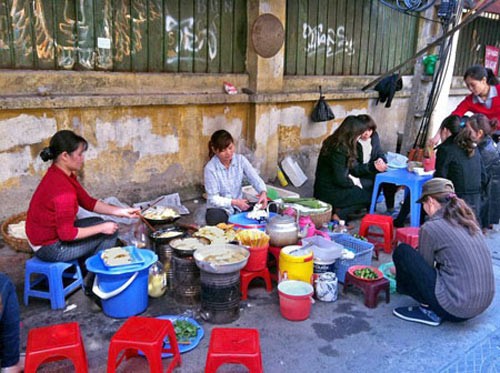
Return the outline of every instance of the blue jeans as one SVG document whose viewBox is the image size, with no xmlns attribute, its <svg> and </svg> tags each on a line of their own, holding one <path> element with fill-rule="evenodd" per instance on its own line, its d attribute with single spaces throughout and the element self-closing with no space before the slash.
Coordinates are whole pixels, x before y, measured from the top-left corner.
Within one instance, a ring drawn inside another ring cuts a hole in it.
<svg viewBox="0 0 500 373">
<path fill-rule="evenodd" d="M 78 260 L 83 276 L 85 276 L 87 272 L 85 265 L 85 260 L 100 251 L 116 246 L 118 231 L 111 235 L 99 234 L 82 239 L 71 241 L 58 241 L 53 244 L 41 247 L 35 254 L 40 260 L 51 262 L 61 262 L 74 260 Z M 87 227 L 96 225 L 105 222 L 101 217 L 90 217 L 75 221 L 75 227 Z M 93 279 L 93 275 L 85 279 L 85 286 L 90 286 Z"/>
<path fill-rule="evenodd" d="M 450 314 L 440 306 L 435 294 L 436 279 L 437 275 L 436 269 L 429 265 L 423 258 L 418 251 L 406 244 L 400 244 L 395 250 L 393 254 L 393 259 L 396 269 L 396 275 L 397 291 L 402 294 L 405 294 L 410 296 L 420 303 L 425 304 L 439 316 L 445 320 L 457 322 L 466 320 L 454 316 Z"/>
<path fill-rule="evenodd" d="M 17 364 L 19 360 L 20 342 L 20 316 L 19 305 L 14 286 L 10 279 L 5 274 L 0 273 L 0 343 L 0 359 L 2 368 L 13 366 Z"/>
</svg>

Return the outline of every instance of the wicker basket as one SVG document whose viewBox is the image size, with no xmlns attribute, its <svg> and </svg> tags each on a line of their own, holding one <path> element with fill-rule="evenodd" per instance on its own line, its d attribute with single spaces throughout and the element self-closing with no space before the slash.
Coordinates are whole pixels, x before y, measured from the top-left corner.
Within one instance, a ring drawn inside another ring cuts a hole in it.
<svg viewBox="0 0 500 373">
<path fill-rule="evenodd" d="M 322 225 L 331 221 L 332 213 L 332 207 L 329 203 L 328 205 L 327 203 L 328 207 L 326 211 L 316 212 L 301 212 L 301 215 L 310 216 L 311 219 L 315 225 L 317 229 L 321 229 Z"/>
<path fill-rule="evenodd" d="M 11 224 L 15 224 L 27 219 L 27 213 L 25 212 L 19 214 L 11 216 L 6 220 L 3 223 L 1 227 L 1 233 L 6 244 L 13 248 L 15 250 L 21 252 L 33 254 L 33 252 L 27 240 L 14 237 L 8 234 L 8 226 Z"/>
</svg>

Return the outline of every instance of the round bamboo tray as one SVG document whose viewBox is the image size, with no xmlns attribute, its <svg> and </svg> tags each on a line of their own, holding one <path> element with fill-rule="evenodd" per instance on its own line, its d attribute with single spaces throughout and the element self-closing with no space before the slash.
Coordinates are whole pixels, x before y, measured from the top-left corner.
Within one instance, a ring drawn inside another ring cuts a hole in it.
<svg viewBox="0 0 500 373">
<path fill-rule="evenodd" d="M 15 250 L 21 252 L 32 254 L 33 252 L 27 240 L 18 238 L 11 236 L 8 232 L 8 226 L 11 224 L 15 224 L 26 220 L 27 214 L 26 212 L 22 212 L 22 213 L 12 216 L 5 220 L 1 226 L 1 233 L 6 244 L 13 248 Z"/>
</svg>

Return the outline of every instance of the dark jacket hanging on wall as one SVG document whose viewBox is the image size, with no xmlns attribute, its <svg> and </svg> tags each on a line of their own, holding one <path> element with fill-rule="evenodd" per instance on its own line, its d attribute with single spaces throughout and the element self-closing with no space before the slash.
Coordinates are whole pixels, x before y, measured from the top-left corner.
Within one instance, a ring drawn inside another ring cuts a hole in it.
<svg viewBox="0 0 500 373">
<path fill-rule="evenodd" d="M 379 93 L 379 97 L 376 102 L 378 105 L 379 101 L 383 103 L 386 102 L 385 107 L 388 108 L 391 106 L 392 100 L 395 94 L 395 92 L 401 90 L 403 85 L 402 80 L 399 76 L 399 74 L 394 74 L 383 79 L 376 85 L 374 89 Z"/>
</svg>

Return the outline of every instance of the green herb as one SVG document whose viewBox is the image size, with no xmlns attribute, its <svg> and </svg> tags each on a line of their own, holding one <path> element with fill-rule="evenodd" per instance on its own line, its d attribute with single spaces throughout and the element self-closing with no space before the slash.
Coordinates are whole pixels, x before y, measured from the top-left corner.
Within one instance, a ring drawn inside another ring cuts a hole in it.
<svg viewBox="0 0 500 373">
<path fill-rule="evenodd" d="M 198 331 L 198 326 L 186 320 L 178 319 L 173 322 L 174 329 L 176 333 L 177 342 L 182 343 L 188 341 L 192 338 L 196 338 Z"/>
<path fill-rule="evenodd" d="M 375 273 L 372 269 L 368 268 L 362 268 L 364 269 L 359 269 L 354 271 L 354 275 L 360 278 L 365 279 L 376 279 L 379 277 L 377 273 Z"/>
</svg>

